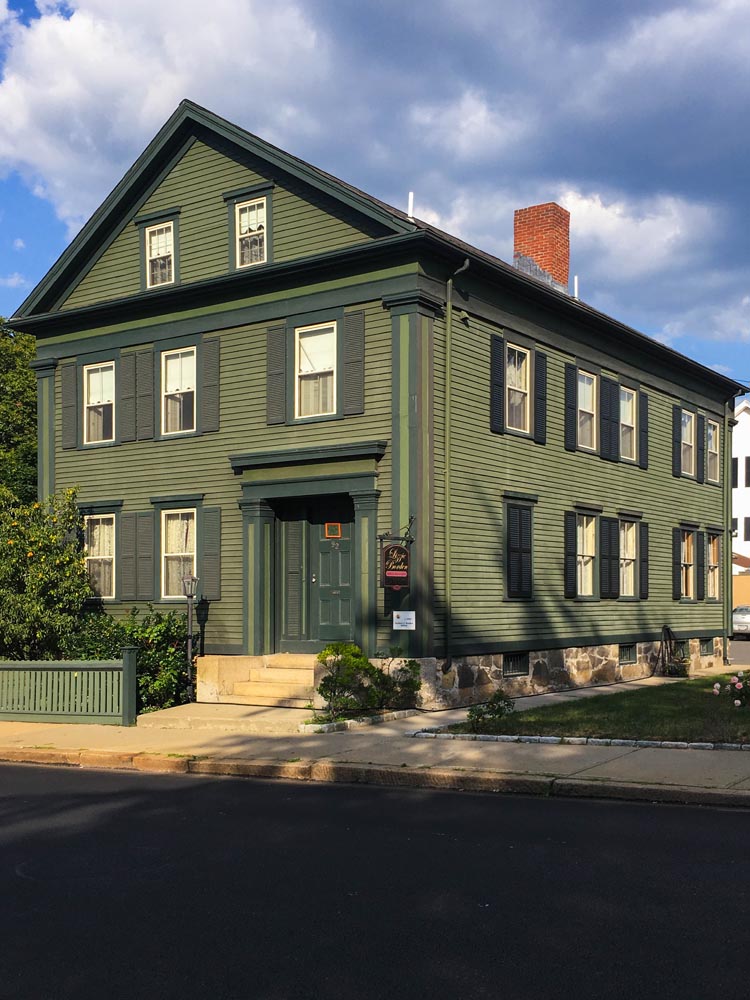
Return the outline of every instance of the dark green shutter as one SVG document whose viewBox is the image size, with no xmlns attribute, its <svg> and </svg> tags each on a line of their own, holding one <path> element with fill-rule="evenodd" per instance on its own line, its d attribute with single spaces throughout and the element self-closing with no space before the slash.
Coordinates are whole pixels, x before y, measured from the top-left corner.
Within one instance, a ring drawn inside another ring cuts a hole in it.
<svg viewBox="0 0 750 1000">
<path fill-rule="evenodd" d="M 220 338 L 211 338 L 203 341 L 201 348 L 201 361 L 199 403 L 200 407 L 200 431 L 205 432 L 214 432 L 219 430 L 220 414 Z"/>
<path fill-rule="evenodd" d="M 344 319 L 343 370 L 343 415 L 355 415 L 364 413 L 364 375 L 365 353 L 365 315 L 364 310 L 345 314 Z"/>
<path fill-rule="evenodd" d="M 575 365 L 565 364 L 564 399 L 564 448 L 569 451 L 575 451 L 577 446 L 577 369 Z"/>
<path fill-rule="evenodd" d="M 137 597 L 136 531 L 136 513 L 122 513 L 119 518 L 119 562 L 120 584 L 120 596 L 122 601 L 135 601 Z"/>
<path fill-rule="evenodd" d="M 638 464 L 641 469 L 648 469 L 649 431 L 649 418 L 648 395 L 643 392 L 639 392 L 638 397 L 639 450 L 638 455 Z"/>
<path fill-rule="evenodd" d="M 507 509 L 507 596 L 513 598 L 527 598 L 532 596 L 532 509 L 526 506 L 509 505 Z"/>
<path fill-rule="evenodd" d="M 124 354 L 120 359 L 118 367 L 118 387 L 117 436 L 121 442 L 131 442 L 136 440 L 136 358 L 135 354 Z"/>
<path fill-rule="evenodd" d="M 136 541 L 137 601 L 148 601 L 154 599 L 154 546 L 155 542 L 154 523 L 154 511 L 136 513 Z"/>
<path fill-rule="evenodd" d="M 674 527 L 673 532 L 672 572 L 673 594 L 673 600 L 680 600 L 682 595 L 681 584 L 681 561 L 682 557 L 681 548 L 681 529 Z"/>
<path fill-rule="evenodd" d="M 600 454 L 602 458 L 611 461 L 619 461 L 620 444 L 619 439 L 619 384 L 606 377 L 602 376 L 600 382 Z"/>
<path fill-rule="evenodd" d="M 696 558 L 696 594 L 697 600 L 701 601 L 705 599 L 706 554 L 706 537 L 705 532 L 698 531 L 695 536 Z"/>
<path fill-rule="evenodd" d="M 287 639 L 298 639 L 302 637 L 303 631 L 303 521 L 288 521 L 283 523 L 284 549 L 284 634 Z"/>
<path fill-rule="evenodd" d="M 738 458 L 732 458 L 731 463 L 731 467 L 732 471 L 731 476 L 732 484 L 732 488 L 738 488 Z"/>
<path fill-rule="evenodd" d="M 221 508 L 205 508 L 203 512 L 202 525 L 203 530 L 202 547 L 202 565 L 199 571 L 201 579 L 201 592 L 203 597 L 210 601 L 221 600 Z"/>
<path fill-rule="evenodd" d="M 647 523 L 640 523 L 639 526 L 639 595 L 641 599 L 648 599 L 649 595 L 649 532 Z"/>
<path fill-rule="evenodd" d="M 744 486 L 750 486 L 750 457 L 745 457 L 745 475 Z"/>
<path fill-rule="evenodd" d="M 599 522 L 599 538 L 600 598 L 605 599 L 614 599 L 619 597 L 619 520 L 612 518 L 600 517 Z"/>
<path fill-rule="evenodd" d="M 286 421 L 286 329 L 283 325 L 267 329 L 266 372 L 266 387 L 267 425 L 282 424 Z"/>
<path fill-rule="evenodd" d="M 504 433 L 504 391 L 505 361 L 504 338 L 494 335 L 491 337 L 490 364 L 490 430 L 494 433 Z"/>
<path fill-rule="evenodd" d="M 575 512 L 568 511 L 564 513 L 564 597 L 573 598 L 577 596 L 577 522 Z"/>
<path fill-rule="evenodd" d="M 62 449 L 75 449 L 78 444 L 78 403 L 77 380 L 77 369 L 75 364 L 65 364 L 60 367 L 61 401 L 62 436 Z"/>
<path fill-rule="evenodd" d="M 673 407 L 672 432 L 672 472 L 673 476 L 677 477 L 681 476 L 681 454 L 682 432 L 682 424 L 681 407 L 675 404 Z"/>
<path fill-rule="evenodd" d="M 138 440 L 145 440 L 154 438 L 154 420 L 155 416 L 154 395 L 154 353 L 150 350 L 137 352 L 136 359 L 136 434 Z"/>
<path fill-rule="evenodd" d="M 534 441 L 541 444 L 546 444 L 547 416 L 547 355 L 537 350 L 534 355 Z"/>
<path fill-rule="evenodd" d="M 696 421 L 696 478 L 698 483 L 703 483 L 705 478 L 705 417 L 702 415 L 698 415 Z"/>
</svg>

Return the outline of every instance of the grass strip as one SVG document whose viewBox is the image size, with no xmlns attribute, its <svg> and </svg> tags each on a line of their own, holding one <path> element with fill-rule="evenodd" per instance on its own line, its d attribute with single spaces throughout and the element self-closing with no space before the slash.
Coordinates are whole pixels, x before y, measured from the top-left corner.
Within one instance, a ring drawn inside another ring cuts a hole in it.
<svg viewBox="0 0 750 1000">
<path fill-rule="evenodd" d="M 568 737 L 614 738 L 671 741 L 735 743 L 750 743 L 750 708 L 735 708 L 731 697 L 723 689 L 730 675 L 692 679 L 669 685 L 548 705 L 511 714 L 497 721 L 487 721 L 478 729 L 472 729 L 467 722 L 449 727 L 451 732 L 476 732 L 489 734 L 550 735 Z M 722 691 L 719 697 L 713 696 L 712 689 L 716 680 L 722 683 Z"/>
</svg>

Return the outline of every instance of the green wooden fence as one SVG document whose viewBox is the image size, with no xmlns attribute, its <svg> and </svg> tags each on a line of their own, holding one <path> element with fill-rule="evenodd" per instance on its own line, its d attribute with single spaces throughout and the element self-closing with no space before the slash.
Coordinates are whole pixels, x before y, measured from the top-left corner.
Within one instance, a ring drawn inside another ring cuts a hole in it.
<svg viewBox="0 0 750 1000">
<path fill-rule="evenodd" d="M 136 647 L 124 647 L 122 660 L 100 661 L 0 661 L 0 720 L 72 723 L 94 723 L 116 725 L 134 725 L 136 720 Z"/>
</svg>

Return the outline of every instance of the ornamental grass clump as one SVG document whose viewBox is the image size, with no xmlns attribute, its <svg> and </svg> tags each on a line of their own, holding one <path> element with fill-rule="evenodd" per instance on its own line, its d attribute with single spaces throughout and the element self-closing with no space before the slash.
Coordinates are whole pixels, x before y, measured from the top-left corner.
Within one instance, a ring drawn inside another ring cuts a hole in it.
<svg viewBox="0 0 750 1000">
<path fill-rule="evenodd" d="M 747 707 L 750 702 L 750 697 L 748 693 L 748 686 L 745 680 L 744 671 L 738 671 L 737 674 L 732 676 L 729 682 L 723 685 L 717 681 L 713 686 L 713 695 L 720 696 L 723 694 L 731 699 L 735 708 Z"/>
</svg>

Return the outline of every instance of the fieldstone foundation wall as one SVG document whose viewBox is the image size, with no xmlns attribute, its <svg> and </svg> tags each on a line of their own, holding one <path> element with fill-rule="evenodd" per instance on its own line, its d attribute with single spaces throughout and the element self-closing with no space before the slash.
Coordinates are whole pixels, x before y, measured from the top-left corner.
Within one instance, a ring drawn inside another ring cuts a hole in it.
<svg viewBox="0 0 750 1000">
<path fill-rule="evenodd" d="M 496 690 L 502 689 L 513 697 L 523 696 L 637 679 L 659 672 L 659 642 L 649 641 L 635 644 L 634 663 L 621 662 L 620 646 L 615 644 L 530 651 L 528 655 L 528 671 L 524 674 L 509 675 L 504 672 L 504 653 L 456 657 L 450 659 L 424 658 L 419 661 L 422 669 L 421 707 L 427 710 L 438 710 L 486 702 Z M 689 639 L 689 670 L 691 674 L 721 663 L 723 655 L 722 639 L 718 637 L 712 640 L 713 653 L 701 656 L 699 639 Z"/>
</svg>

